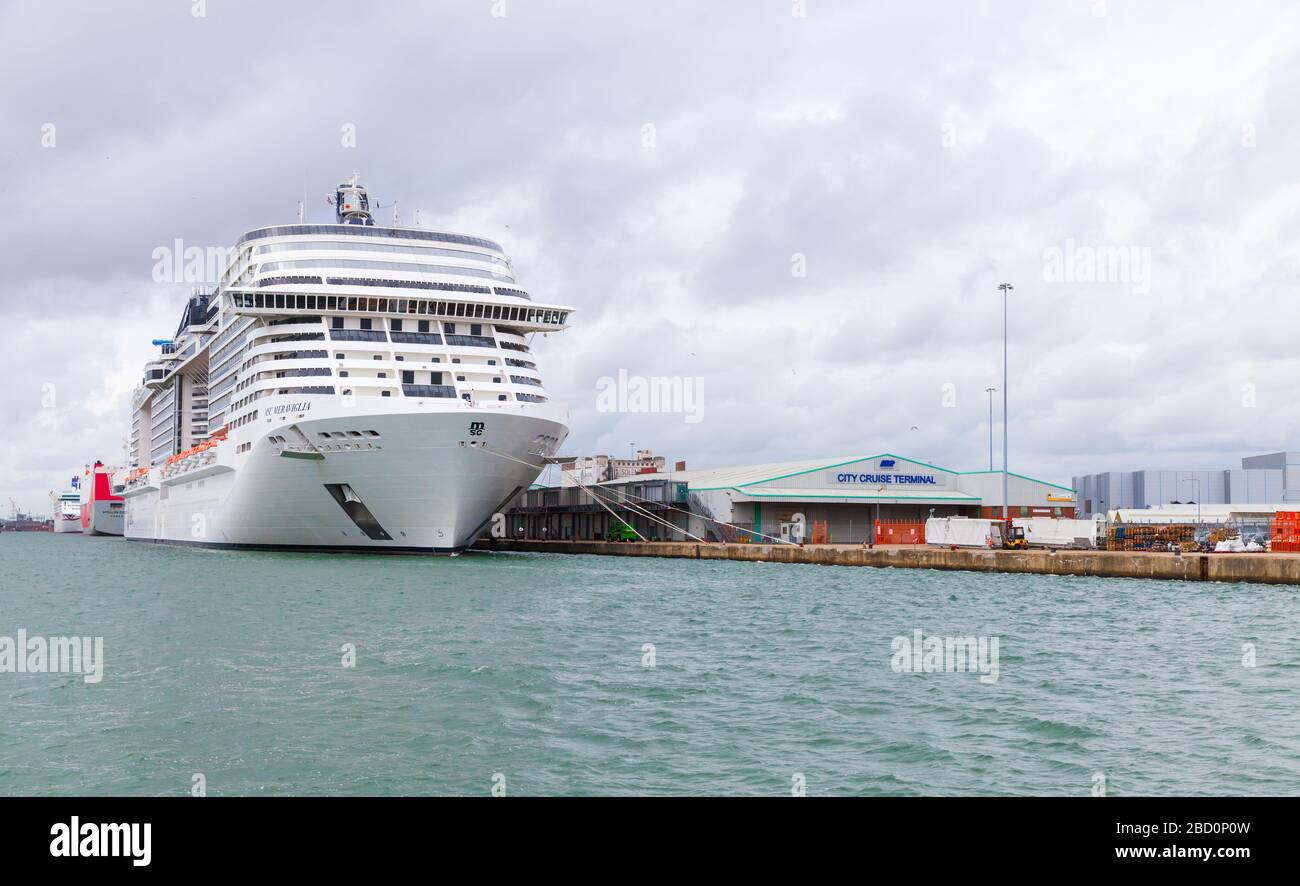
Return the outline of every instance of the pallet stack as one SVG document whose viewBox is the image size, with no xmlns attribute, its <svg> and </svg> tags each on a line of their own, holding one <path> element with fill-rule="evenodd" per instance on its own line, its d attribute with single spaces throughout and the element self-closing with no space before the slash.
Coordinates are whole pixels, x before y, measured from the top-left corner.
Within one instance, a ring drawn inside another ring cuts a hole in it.
<svg viewBox="0 0 1300 886">
<path fill-rule="evenodd" d="M 1174 547 L 1189 552 L 1197 549 L 1195 537 L 1195 526 L 1190 524 L 1147 525 L 1119 524 L 1110 527 L 1105 548 L 1110 551 L 1167 551 Z"/>
<path fill-rule="evenodd" d="M 1217 527 L 1209 533 L 1209 545 L 1214 546 L 1221 542 L 1240 538 L 1240 530 L 1235 527 Z"/>
</svg>

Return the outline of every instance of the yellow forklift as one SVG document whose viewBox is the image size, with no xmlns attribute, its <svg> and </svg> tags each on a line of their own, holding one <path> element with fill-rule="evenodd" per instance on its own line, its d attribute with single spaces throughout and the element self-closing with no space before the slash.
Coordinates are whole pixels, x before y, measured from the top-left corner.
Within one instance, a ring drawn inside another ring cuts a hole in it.
<svg viewBox="0 0 1300 886">
<path fill-rule="evenodd" d="M 1003 540 L 1002 547 L 1009 550 L 1027 550 L 1028 544 L 1023 527 L 1016 526 L 1009 520 L 1002 526 L 1002 536 Z"/>
</svg>

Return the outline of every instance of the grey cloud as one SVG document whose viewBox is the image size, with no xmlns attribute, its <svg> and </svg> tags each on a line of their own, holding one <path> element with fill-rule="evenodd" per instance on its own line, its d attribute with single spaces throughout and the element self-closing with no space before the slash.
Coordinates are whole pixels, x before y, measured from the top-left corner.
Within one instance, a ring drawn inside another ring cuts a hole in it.
<svg viewBox="0 0 1300 886">
<path fill-rule="evenodd" d="M 82 462 L 116 452 L 127 429 L 124 399 L 154 336 L 173 330 L 185 289 L 151 282 L 151 249 L 180 237 L 191 245 L 229 246 L 243 230 L 292 219 L 301 198 L 309 217 L 325 218 L 324 192 L 356 169 L 383 203 L 399 199 L 403 215 L 500 239 L 514 253 L 520 282 L 539 296 L 577 307 L 572 330 L 535 343 L 549 391 L 573 405 L 569 451 L 624 451 L 630 439 L 700 465 L 891 450 L 970 470 L 987 461 L 986 385 L 1001 383 L 1000 280 L 1012 280 L 1012 466 L 1052 481 L 1111 466 L 1229 466 L 1246 453 L 1295 445 L 1294 341 L 1300 199 L 1292 171 L 1300 137 L 1294 113 L 1300 38 L 1262 23 L 1287 13 L 1263 3 L 1254 21 L 1223 6 L 1179 10 L 1114 3 L 1097 19 L 1088 4 L 924 5 L 809 2 L 807 19 L 792 18 L 789 3 L 617 3 L 506 0 L 507 18 L 493 19 L 490 2 L 267 5 L 209 0 L 206 20 L 193 20 L 188 3 L 12 3 L 0 9 L 0 28 L 12 41 L 0 64 L 9 209 L 0 219 L 5 267 L 0 371 L 19 382 L 0 390 L 0 479 L 28 506 Z M 595 380 L 618 371 L 705 377 L 706 419 L 596 413 Z M 1150 247 L 1154 278 L 1145 296 L 1113 284 L 1050 284 L 1043 279 L 1043 250 L 1067 241 Z M 30 377 L 48 375 L 70 399 L 56 426 L 33 403 Z M 1240 407 L 1241 383 L 1258 385 L 1258 407 Z M 57 124 L 58 147 L 39 146 L 43 123 Z M 342 124 L 357 124 L 357 148 L 340 146 Z M 808 277 L 791 278 L 793 252 L 807 256 Z M 956 408 L 940 404 L 943 384 L 957 384 Z M 656 148 L 642 148 L 642 125 L 656 126 Z M 1242 126 L 1255 126 L 1256 146 L 1242 146 Z"/>
</svg>

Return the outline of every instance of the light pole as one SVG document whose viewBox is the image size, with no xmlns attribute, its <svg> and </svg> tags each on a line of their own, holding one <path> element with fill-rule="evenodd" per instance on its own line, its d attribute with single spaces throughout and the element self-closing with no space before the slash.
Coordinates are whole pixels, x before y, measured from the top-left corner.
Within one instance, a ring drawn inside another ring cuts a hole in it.
<svg viewBox="0 0 1300 886">
<path fill-rule="evenodd" d="M 985 389 L 989 396 L 989 467 L 990 473 L 993 469 L 993 399 L 992 395 L 997 389 L 994 387 L 989 387 Z"/>
<path fill-rule="evenodd" d="M 1186 478 L 1181 482 L 1190 482 L 1196 484 L 1197 522 L 1197 533 L 1199 533 L 1201 518 L 1201 493 L 1200 478 Z"/>
<path fill-rule="evenodd" d="M 1005 523 L 1010 523 L 1008 489 L 1008 417 L 1007 404 L 1008 400 L 1007 391 L 1008 384 L 1007 337 L 1007 318 L 1009 294 L 1014 288 L 1010 283 L 1002 283 L 997 287 L 1003 293 L 1004 309 L 1004 349 L 1003 406 L 1003 463 L 1002 482 L 1003 516 Z"/>
<path fill-rule="evenodd" d="M 876 519 L 872 534 L 872 548 L 879 543 L 878 534 L 880 526 L 880 497 L 883 493 L 885 487 L 879 486 L 877 490 L 876 509 Z"/>
</svg>

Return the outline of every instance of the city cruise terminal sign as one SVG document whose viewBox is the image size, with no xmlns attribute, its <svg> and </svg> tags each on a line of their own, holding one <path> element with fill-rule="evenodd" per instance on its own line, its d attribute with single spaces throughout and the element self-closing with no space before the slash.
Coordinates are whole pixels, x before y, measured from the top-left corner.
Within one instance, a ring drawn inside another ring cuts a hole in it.
<svg viewBox="0 0 1300 886">
<path fill-rule="evenodd" d="M 908 473 L 895 471 L 896 459 L 881 459 L 877 469 L 864 472 L 845 470 L 829 471 L 826 476 L 827 480 L 831 485 L 846 486 L 917 486 L 922 487 L 944 485 L 935 473 Z"/>
</svg>

